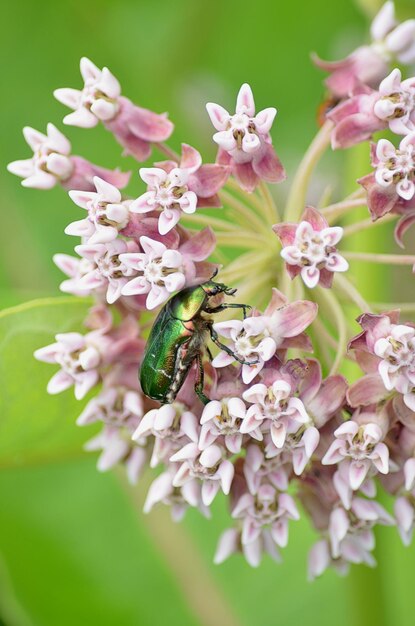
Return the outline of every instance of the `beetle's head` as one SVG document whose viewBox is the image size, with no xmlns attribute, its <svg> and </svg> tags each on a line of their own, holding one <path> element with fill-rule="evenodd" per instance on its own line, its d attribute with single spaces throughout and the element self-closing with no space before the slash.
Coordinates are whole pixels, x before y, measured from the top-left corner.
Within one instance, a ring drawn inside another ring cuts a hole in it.
<svg viewBox="0 0 415 626">
<path fill-rule="evenodd" d="M 201 286 L 207 295 L 212 297 L 217 295 L 223 293 L 229 296 L 233 296 L 237 290 L 229 287 L 225 284 L 216 282 L 211 279 L 201 285 Z"/>
</svg>

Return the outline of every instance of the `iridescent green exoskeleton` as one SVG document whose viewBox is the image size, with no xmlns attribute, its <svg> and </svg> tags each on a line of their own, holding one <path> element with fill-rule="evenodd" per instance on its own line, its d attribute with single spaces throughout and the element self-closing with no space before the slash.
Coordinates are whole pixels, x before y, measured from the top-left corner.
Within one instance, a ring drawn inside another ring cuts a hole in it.
<svg viewBox="0 0 415 626">
<path fill-rule="evenodd" d="M 143 392 L 149 397 L 164 403 L 173 402 L 184 382 L 193 364 L 197 363 L 197 377 L 194 390 L 205 405 L 209 400 L 203 392 L 204 380 L 204 373 L 202 355 L 205 350 L 211 356 L 206 344 L 208 335 L 216 345 L 233 356 L 239 363 L 246 363 L 228 347 L 220 342 L 217 334 L 213 328 L 213 319 L 211 315 L 229 308 L 241 308 L 245 318 L 249 305 L 233 303 L 234 304 L 223 303 L 216 306 L 210 306 L 210 299 L 221 293 L 231 296 L 237 291 L 222 284 L 210 280 L 200 285 L 183 289 L 169 300 L 161 310 L 155 321 L 148 340 L 140 372 L 140 381 Z"/>
</svg>

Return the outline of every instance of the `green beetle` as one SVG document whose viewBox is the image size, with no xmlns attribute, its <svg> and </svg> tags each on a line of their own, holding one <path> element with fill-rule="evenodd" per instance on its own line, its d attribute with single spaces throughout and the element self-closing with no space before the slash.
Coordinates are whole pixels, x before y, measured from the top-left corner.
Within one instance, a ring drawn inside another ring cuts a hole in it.
<svg viewBox="0 0 415 626">
<path fill-rule="evenodd" d="M 194 390 L 204 404 L 210 401 L 203 392 L 204 378 L 202 355 L 204 349 L 211 355 L 206 343 L 208 333 L 215 344 L 230 354 L 241 363 L 246 363 L 228 347 L 220 342 L 217 334 L 213 327 L 213 319 L 209 316 L 232 307 L 242 309 L 245 318 L 249 305 L 235 303 L 231 304 L 225 303 L 210 307 L 210 299 L 221 293 L 231 296 L 237 291 L 211 279 L 200 285 L 183 289 L 174 296 L 164 305 L 155 321 L 148 340 L 140 372 L 140 381 L 143 392 L 149 397 L 162 403 L 169 403 L 173 402 L 184 382 L 193 364 L 197 362 L 197 377 Z"/>
</svg>

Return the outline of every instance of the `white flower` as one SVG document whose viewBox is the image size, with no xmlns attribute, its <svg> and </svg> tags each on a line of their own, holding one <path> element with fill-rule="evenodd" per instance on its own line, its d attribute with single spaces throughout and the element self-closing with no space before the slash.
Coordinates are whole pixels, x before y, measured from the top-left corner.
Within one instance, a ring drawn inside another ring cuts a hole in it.
<svg viewBox="0 0 415 626">
<path fill-rule="evenodd" d="M 134 274 L 140 274 L 125 284 L 122 290 L 123 295 L 147 294 L 146 306 L 150 311 L 167 300 L 172 293 L 183 288 L 185 284 L 185 278 L 183 264 L 183 257 L 179 251 L 169 249 L 161 242 L 142 236 L 139 243 L 145 252 L 121 254 L 120 259 L 125 266 L 134 270 Z"/>
<path fill-rule="evenodd" d="M 87 210 L 88 214 L 87 218 L 69 224 L 65 230 L 66 234 L 84 237 L 90 244 L 111 242 L 118 236 L 118 232 L 127 226 L 129 219 L 129 212 L 128 205 L 121 201 L 122 196 L 118 188 L 110 184 L 96 175 L 93 180 L 97 192 L 75 191 L 69 191 L 70 198 L 80 207 Z"/>
<path fill-rule="evenodd" d="M 46 135 L 30 127 L 24 127 L 23 133 L 27 143 L 33 151 L 33 157 L 29 159 L 15 161 L 8 164 L 7 169 L 12 173 L 23 178 L 22 186 L 40 189 L 49 189 L 55 186 L 57 182 L 67 180 L 72 175 L 74 167 L 70 157 L 71 145 L 69 141 L 52 123 L 47 124 L 47 133 Z"/>
<path fill-rule="evenodd" d="M 379 140 L 376 147 L 376 155 L 378 162 L 376 167 L 375 178 L 379 186 L 386 187 L 395 186 L 397 194 L 404 200 L 411 200 L 415 193 L 415 186 L 414 182 L 415 174 L 415 133 L 411 133 L 401 141 L 398 149 L 389 141 L 385 139 Z"/>
<path fill-rule="evenodd" d="M 320 273 L 322 269 L 332 272 L 346 272 L 349 266 L 347 262 L 337 251 L 335 247 L 342 237 L 344 230 L 340 227 L 327 227 L 316 231 L 308 221 L 302 221 L 296 229 L 293 243 L 284 247 L 281 251 L 281 255 L 287 264 L 301 267 L 301 276 L 305 284 L 310 288 L 314 288 L 318 283 L 320 279 Z"/>
<path fill-rule="evenodd" d="M 378 370 L 386 389 L 390 391 L 394 389 L 403 394 L 403 398 L 405 403 L 411 410 L 415 410 L 415 395 L 413 392 L 415 385 L 415 329 L 409 326 L 400 324 L 396 325 L 391 325 L 391 334 L 386 337 L 379 338 L 374 345 L 374 351 L 376 355 L 382 359 L 378 366 Z"/>
<path fill-rule="evenodd" d="M 82 90 L 67 88 L 55 89 L 54 96 L 59 101 L 75 111 L 66 115 L 63 121 L 68 125 L 90 128 L 96 126 L 99 121 L 108 121 L 116 117 L 119 110 L 118 98 L 121 92 L 119 82 L 105 66 L 101 71 L 88 58 L 82 57 L 80 64 L 81 74 L 84 80 L 84 86 Z"/>
<path fill-rule="evenodd" d="M 162 209 L 159 219 L 158 225 L 160 234 L 164 235 L 170 231 L 178 222 L 181 216 L 181 211 L 188 214 L 195 213 L 198 199 L 195 192 L 189 190 L 188 185 L 190 174 L 199 167 L 199 163 L 197 167 L 189 168 L 183 168 L 175 167 L 169 173 L 160 168 L 140 168 L 139 173 L 141 178 L 148 186 L 148 191 L 133 201 L 130 207 L 131 212 L 136 213 L 145 213 L 159 209 Z"/>
</svg>

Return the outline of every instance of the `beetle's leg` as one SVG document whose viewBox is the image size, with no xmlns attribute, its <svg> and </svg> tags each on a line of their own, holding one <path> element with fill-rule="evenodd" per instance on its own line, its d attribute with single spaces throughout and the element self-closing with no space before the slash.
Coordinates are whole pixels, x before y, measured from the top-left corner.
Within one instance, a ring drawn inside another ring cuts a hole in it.
<svg viewBox="0 0 415 626">
<path fill-rule="evenodd" d="M 236 308 L 243 309 L 243 315 L 244 319 L 246 318 L 247 314 L 247 310 L 251 309 L 253 308 L 249 305 L 236 303 L 224 303 L 214 307 L 206 307 L 204 310 L 208 313 L 212 313 L 212 314 L 220 312 L 224 310 L 232 308 Z"/>
<path fill-rule="evenodd" d="M 203 393 L 204 383 L 204 372 L 202 359 L 200 354 L 196 355 L 197 369 L 197 373 L 198 377 L 195 383 L 195 391 L 197 395 L 203 404 L 208 404 L 211 400 Z"/>
<path fill-rule="evenodd" d="M 212 341 L 220 348 L 235 359 L 237 361 L 242 364 L 247 365 L 253 365 L 259 362 L 259 359 L 255 359 L 251 361 L 247 361 L 238 356 L 238 355 L 227 346 L 220 341 L 218 335 L 211 325 L 209 325 L 209 330 Z"/>
</svg>

